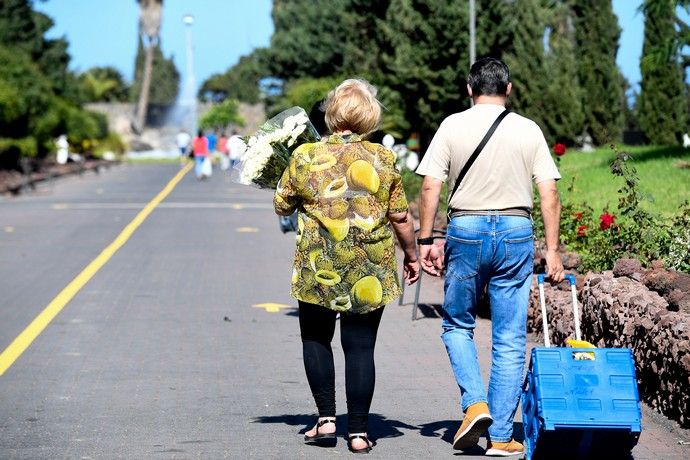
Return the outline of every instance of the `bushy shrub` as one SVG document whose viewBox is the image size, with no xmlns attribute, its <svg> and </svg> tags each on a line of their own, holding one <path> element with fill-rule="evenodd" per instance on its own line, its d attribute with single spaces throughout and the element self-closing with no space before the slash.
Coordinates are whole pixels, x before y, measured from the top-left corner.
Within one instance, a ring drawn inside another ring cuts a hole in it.
<svg viewBox="0 0 690 460">
<path fill-rule="evenodd" d="M 562 207 L 561 220 L 561 241 L 567 248 L 580 254 L 581 258 L 581 271 L 600 271 L 612 269 L 615 261 L 620 258 L 636 258 L 645 266 L 649 266 L 652 261 L 662 259 L 668 268 L 690 273 L 690 205 L 685 205 L 676 217 L 670 219 L 659 216 L 645 209 L 641 204 L 650 199 L 639 190 L 639 178 L 628 153 L 619 151 L 612 145 L 617 156 L 610 166 L 611 174 L 623 178 L 623 185 L 618 191 L 618 205 L 616 211 L 610 211 L 607 207 L 598 217 L 587 203 L 564 203 Z M 535 206 L 535 232 L 539 238 L 544 236 L 538 202 Z"/>
<path fill-rule="evenodd" d="M 120 155 L 124 154 L 127 150 L 127 145 L 124 141 L 118 134 L 114 132 L 110 132 L 107 136 L 100 140 L 96 141 L 93 154 L 98 157 L 102 157 L 105 152 L 111 152 Z"/>
<path fill-rule="evenodd" d="M 232 124 L 242 126 L 244 125 L 244 120 L 239 114 L 238 110 L 239 110 L 237 101 L 229 99 L 224 100 L 224 101 L 214 105 L 202 116 L 199 122 L 199 129 L 208 129 L 221 130 Z"/>
</svg>

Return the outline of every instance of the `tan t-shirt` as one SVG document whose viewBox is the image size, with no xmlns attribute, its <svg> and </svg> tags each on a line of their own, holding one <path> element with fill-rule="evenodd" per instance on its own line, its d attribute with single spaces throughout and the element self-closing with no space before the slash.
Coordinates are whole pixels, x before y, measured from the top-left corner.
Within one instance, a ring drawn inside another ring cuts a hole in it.
<svg viewBox="0 0 690 460">
<path fill-rule="evenodd" d="M 533 208 L 533 189 L 532 182 L 537 183 L 551 179 L 557 180 L 561 177 L 552 158 L 542 131 L 536 123 L 515 113 L 510 113 L 505 117 L 472 166 L 449 204 L 449 208 L 460 210 L 497 210 L 513 208 Z M 448 116 L 440 126 L 416 171 L 420 176 L 428 175 L 449 183 L 449 194 L 462 168 L 504 107 L 492 104 L 477 104 L 473 108 Z"/>
</svg>

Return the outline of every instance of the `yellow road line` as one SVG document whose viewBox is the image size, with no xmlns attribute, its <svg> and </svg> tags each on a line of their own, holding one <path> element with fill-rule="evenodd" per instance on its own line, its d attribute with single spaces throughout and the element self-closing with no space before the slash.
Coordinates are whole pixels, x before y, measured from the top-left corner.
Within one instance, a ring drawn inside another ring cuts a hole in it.
<svg viewBox="0 0 690 460">
<path fill-rule="evenodd" d="M 280 312 L 280 309 L 285 308 L 291 308 L 291 306 L 289 305 L 277 303 L 272 303 L 270 302 L 268 303 L 255 304 L 251 307 L 258 308 L 264 308 L 267 312 L 274 313 Z"/>
<path fill-rule="evenodd" d="M 236 227 L 236 232 L 241 233 L 255 233 L 259 231 L 259 229 L 255 227 L 238 227 L 237 229 Z"/>
<path fill-rule="evenodd" d="M 188 171 L 192 168 L 193 164 L 189 163 L 183 167 L 155 197 L 148 203 L 109 245 L 76 276 L 14 340 L 0 355 L 0 377 L 9 368 L 40 334 L 54 318 L 127 241 L 136 230 L 159 204 L 167 197 Z"/>
</svg>

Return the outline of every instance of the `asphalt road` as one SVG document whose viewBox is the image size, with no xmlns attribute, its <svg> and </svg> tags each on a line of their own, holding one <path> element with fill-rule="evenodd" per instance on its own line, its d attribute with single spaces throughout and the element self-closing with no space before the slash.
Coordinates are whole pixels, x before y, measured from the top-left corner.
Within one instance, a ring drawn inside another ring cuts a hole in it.
<svg viewBox="0 0 690 460">
<path fill-rule="evenodd" d="M 299 435 L 315 421 L 315 410 L 303 371 L 295 303 L 288 295 L 295 234 L 281 234 L 271 207 L 271 193 L 234 184 L 217 170 L 212 179 L 199 183 L 190 172 L 92 276 L 0 378 L 0 459 L 117 458 L 135 459 L 230 458 L 284 459 L 350 456 L 342 436 L 334 449 L 304 446 Z M 122 165 L 101 173 L 67 178 L 43 185 L 35 192 L 15 198 L 0 198 L 0 352 L 4 351 L 86 266 L 105 249 L 180 169 L 175 165 Z M 457 391 L 440 338 L 439 320 L 429 308 L 419 321 L 410 321 L 410 305 L 386 307 L 377 346 L 377 386 L 372 409 L 370 435 L 378 442 L 371 458 L 441 458 L 455 456 L 449 444 L 461 418 Z M 639 459 L 690 458 L 690 447 L 680 445 L 689 435 L 645 409 L 644 432 L 633 457 Z M 482 320 L 477 331 L 481 359 L 488 370 L 490 347 L 490 322 Z M 336 337 L 335 346 L 339 414 L 345 413 L 342 354 Z M 440 282 L 426 277 L 421 301 L 439 304 L 443 291 Z M 345 435 L 344 415 L 338 415 L 339 434 Z"/>
</svg>

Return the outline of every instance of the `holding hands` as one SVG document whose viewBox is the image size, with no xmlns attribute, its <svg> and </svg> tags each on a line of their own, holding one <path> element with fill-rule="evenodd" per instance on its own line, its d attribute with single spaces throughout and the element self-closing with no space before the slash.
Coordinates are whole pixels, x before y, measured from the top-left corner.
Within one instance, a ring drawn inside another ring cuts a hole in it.
<svg viewBox="0 0 690 460">
<path fill-rule="evenodd" d="M 420 264 L 416 257 L 412 258 L 405 255 L 403 263 L 403 276 L 405 281 L 408 286 L 411 285 L 419 279 L 420 273 Z"/>
<path fill-rule="evenodd" d="M 424 271 L 433 276 L 441 276 L 444 268 L 444 257 L 443 240 L 438 241 L 431 245 L 419 245 L 421 267 Z"/>
</svg>

